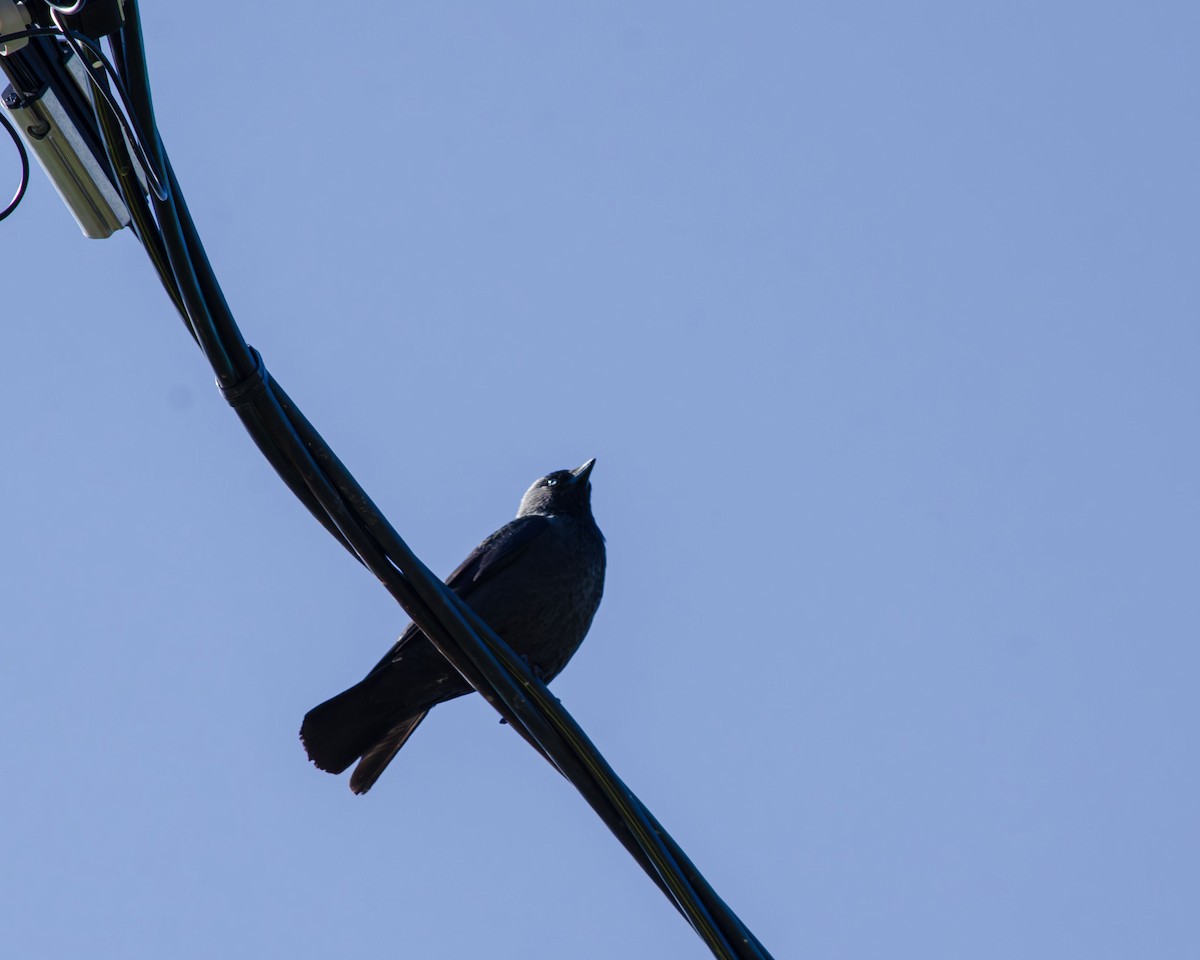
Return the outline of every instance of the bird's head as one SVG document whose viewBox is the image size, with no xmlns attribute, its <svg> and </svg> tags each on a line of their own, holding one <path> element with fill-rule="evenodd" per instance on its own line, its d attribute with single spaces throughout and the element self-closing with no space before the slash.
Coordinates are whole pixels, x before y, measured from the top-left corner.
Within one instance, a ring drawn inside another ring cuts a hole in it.
<svg viewBox="0 0 1200 960">
<path fill-rule="evenodd" d="M 578 468 L 571 470 L 559 470 L 537 480 L 524 494 L 517 515 L 519 517 L 534 515 L 548 516 L 561 515 L 585 517 L 590 515 L 590 497 L 591 489 L 589 477 L 595 463 L 594 457 Z"/>
</svg>

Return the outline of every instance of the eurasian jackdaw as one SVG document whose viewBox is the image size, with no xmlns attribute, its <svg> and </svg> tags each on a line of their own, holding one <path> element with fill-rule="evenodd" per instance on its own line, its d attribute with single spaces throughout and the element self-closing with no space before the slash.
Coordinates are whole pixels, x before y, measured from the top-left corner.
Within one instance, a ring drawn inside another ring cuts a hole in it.
<svg viewBox="0 0 1200 960">
<path fill-rule="evenodd" d="M 605 571 L 605 541 L 592 515 L 590 500 L 593 459 L 574 470 L 559 470 L 536 481 L 523 496 L 516 518 L 485 539 L 449 577 L 445 583 L 469 604 L 545 682 L 555 677 L 576 651 L 589 628 L 601 600 Z M 470 693 L 472 688 L 413 623 L 371 672 L 359 683 L 308 712 L 299 733 L 310 759 L 322 770 L 339 774 L 358 760 L 349 785 L 357 795 L 367 792 L 434 705 Z"/>
</svg>

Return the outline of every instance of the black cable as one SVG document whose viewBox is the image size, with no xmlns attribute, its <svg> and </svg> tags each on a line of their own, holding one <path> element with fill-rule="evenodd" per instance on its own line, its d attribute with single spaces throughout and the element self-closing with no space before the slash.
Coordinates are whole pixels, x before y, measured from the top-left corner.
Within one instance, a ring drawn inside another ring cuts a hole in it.
<svg viewBox="0 0 1200 960">
<path fill-rule="evenodd" d="M 30 170 L 28 155 L 24 144 L 16 129 L 6 116 L 2 107 L 0 107 L 0 122 L 9 133 L 17 149 L 21 167 L 20 181 L 12 199 L 6 207 L 0 213 L 0 222 L 8 217 L 17 207 L 21 202 L 24 196 L 29 182 Z"/>
<path fill-rule="evenodd" d="M 155 169 L 164 169 L 162 146 L 155 121 L 144 51 L 144 47 L 140 24 L 140 12 L 135 0 L 127 0 L 124 10 L 125 16 L 125 27 L 110 40 L 120 56 L 122 69 L 121 76 L 128 88 L 131 119 L 135 119 L 143 129 L 149 129 L 155 136 L 146 144 L 155 156 Z"/>
<path fill-rule="evenodd" d="M 131 115 L 143 129 L 152 132 L 145 145 L 154 153 L 155 168 L 164 172 L 167 189 L 165 198 L 156 196 L 152 200 L 170 262 L 187 308 L 188 320 L 222 387 L 231 387 L 253 374 L 256 364 L 234 321 L 218 285 L 183 198 L 172 194 L 177 184 L 155 122 L 140 27 L 140 14 L 135 0 L 127 0 L 124 8 L 126 39 L 124 54 L 129 73 L 125 79 L 129 87 Z"/>
<path fill-rule="evenodd" d="M 143 191 L 141 182 L 136 175 L 125 137 L 121 135 L 122 129 L 107 102 L 102 98 L 95 103 L 97 117 L 112 167 L 118 179 L 118 184 L 131 219 L 131 228 L 145 250 L 167 294 L 184 321 L 186 330 L 195 338 L 194 333 L 187 322 L 185 306 L 169 262 L 157 225 Z M 107 75 L 102 74 L 98 82 L 107 83 Z"/>
<path fill-rule="evenodd" d="M 107 65 L 132 125 L 150 135 L 141 139 L 148 176 L 161 170 L 165 195 L 150 198 L 153 216 L 140 219 L 138 233 L 160 243 L 174 288 L 180 296 L 174 300 L 216 373 L 219 385 L 260 449 L 303 503 L 389 590 L 454 666 L 542 755 L 567 777 L 719 957 L 760 960 L 770 956 L 704 880 L 669 835 L 619 779 L 569 715 L 512 651 L 419 561 L 279 385 L 267 373 L 259 356 L 246 345 L 222 294 L 160 140 L 154 119 L 136 0 L 126 0 L 124 36 L 112 44 L 121 75 Z M 112 123 L 121 113 L 100 91 L 112 115 L 104 119 L 106 138 L 113 138 Z"/>
<path fill-rule="evenodd" d="M 254 374 L 256 364 L 234 318 L 218 282 L 177 180 L 169 157 L 164 148 L 162 154 L 172 196 L 170 202 L 176 214 L 191 266 L 202 294 L 208 307 L 209 317 L 216 338 L 224 347 L 227 369 L 218 372 L 218 379 L 222 386 L 229 387 Z"/>
<path fill-rule="evenodd" d="M 217 286 L 214 298 L 201 285 L 197 264 L 190 255 L 193 248 L 202 250 L 184 203 L 177 206 L 172 184 L 174 176 L 157 132 L 148 85 L 136 6 L 128 2 L 125 9 L 129 42 L 119 33 L 110 36 L 114 57 L 123 76 L 127 107 L 138 128 L 154 133 L 146 142 L 146 149 L 154 155 L 154 163 L 166 172 L 168 200 L 150 198 L 158 223 L 148 222 L 139 226 L 153 237 L 153 244 L 163 252 L 160 274 L 167 289 L 179 294 L 175 304 L 191 336 L 196 340 L 218 374 L 218 384 L 223 390 L 232 389 L 246 377 L 253 377 L 262 362 L 242 341 Z M 360 559 L 279 444 L 265 425 L 252 422 L 258 414 L 251 408 L 241 412 L 245 426 L 264 456 L 306 508 L 356 559 Z M 238 363 L 227 351 L 209 305 L 215 301 L 236 333 L 235 354 L 240 354 Z M 201 260 L 211 288 L 216 286 L 206 256 Z"/>
</svg>

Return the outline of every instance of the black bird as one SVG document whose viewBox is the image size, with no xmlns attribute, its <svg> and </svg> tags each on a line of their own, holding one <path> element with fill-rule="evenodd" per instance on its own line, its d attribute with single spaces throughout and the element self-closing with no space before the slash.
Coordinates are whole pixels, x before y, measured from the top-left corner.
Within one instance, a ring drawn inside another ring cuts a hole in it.
<svg viewBox="0 0 1200 960">
<path fill-rule="evenodd" d="M 593 459 L 574 470 L 559 470 L 538 480 L 523 495 L 516 518 L 485 539 L 445 581 L 547 683 L 561 671 L 584 639 L 601 599 L 605 572 L 605 541 L 594 519 L 590 502 Z M 363 681 L 307 712 L 299 734 L 310 759 L 319 769 L 338 774 L 359 760 L 349 784 L 356 795 L 367 792 L 434 705 L 472 692 L 472 688 L 413 623 Z"/>
</svg>

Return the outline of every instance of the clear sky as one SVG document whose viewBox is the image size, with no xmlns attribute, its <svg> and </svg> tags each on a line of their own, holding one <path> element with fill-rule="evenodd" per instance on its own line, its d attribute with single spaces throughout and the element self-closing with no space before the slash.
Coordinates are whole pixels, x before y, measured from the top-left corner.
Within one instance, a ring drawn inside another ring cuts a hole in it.
<svg viewBox="0 0 1200 960">
<path fill-rule="evenodd" d="M 615 766 L 777 958 L 1117 959 L 1195 957 L 1200 896 L 1198 374 L 1200 6 L 1191 3 L 416 3 L 339 6 L 271 0 L 213 16 L 182 4 L 142 0 L 160 128 L 245 336 L 425 561 L 443 574 L 513 512 L 534 477 L 596 456 L 594 510 L 610 546 L 606 596 L 587 642 L 553 688 Z M 131 235 L 86 242 L 38 169 L 25 204 L 1 226 L 5 460 L 0 717 L 6 753 L 0 788 L 0 953 L 39 960 L 281 957 L 700 958 L 706 949 L 572 790 L 477 698 L 438 707 L 367 798 L 308 764 L 296 736 L 305 710 L 360 678 L 405 625 L 401 610 L 291 498 L 226 407 Z M 16 178 L 15 157 L 1 149 L 3 184 Z"/>
</svg>

